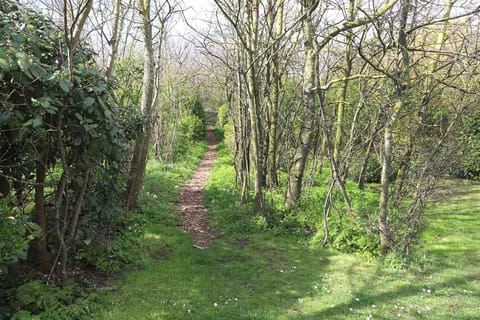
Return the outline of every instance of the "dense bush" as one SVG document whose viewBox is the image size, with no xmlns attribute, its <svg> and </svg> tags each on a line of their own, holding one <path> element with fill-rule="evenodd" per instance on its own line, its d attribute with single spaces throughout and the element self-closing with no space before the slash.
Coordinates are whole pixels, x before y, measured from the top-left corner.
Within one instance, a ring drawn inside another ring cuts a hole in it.
<svg viewBox="0 0 480 320">
<path fill-rule="evenodd" d="M 457 156 L 458 160 L 453 165 L 451 172 L 457 177 L 467 179 L 480 180 L 480 112 L 477 112 L 464 116 L 461 122 L 460 127 L 459 138 L 460 142 Z"/>
<path fill-rule="evenodd" d="M 125 178 L 130 142 L 138 129 L 139 117 L 133 109 L 120 109 L 113 98 L 113 88 L 104 81 L 104 75 L 94 61 L 94 52 L 87 46 L 80 43 L 68 62 L 63 33 L 39 13 L 23 8 L 10 1 L 1 1 L 0 9 L 0 175 L 6 177 L 12 190 L 11 201 L 1 206 L 1 227 L 12 226 L 12 221 L 16 222 L 17 231 L 9 233 L 12 244 L 33 234 L 21 231 L 19 225 L 30 226 L 29 221 L 42 222 L 41 229 L 42 237 L 48 241 L 48 251 L 52 254 L 85 245 L 84 243 L 94 241 L 109 233 L 120 221 L 116 218 L 125 188 Z M 18 252 L 2 260 L 13 261 Z M 32 202 L 36 205 L 29 210 L 22 209 Z M 11 213 L 21 207 L 22 215 Z M 59 246 L 64 241 L 67 247 Z"/>
</svg>

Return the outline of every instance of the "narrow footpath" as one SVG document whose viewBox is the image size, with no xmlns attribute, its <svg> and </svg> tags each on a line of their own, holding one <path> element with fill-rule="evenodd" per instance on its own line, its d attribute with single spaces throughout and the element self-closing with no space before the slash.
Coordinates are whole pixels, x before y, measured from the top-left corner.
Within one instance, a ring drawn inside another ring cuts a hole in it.
<svg viewBox="0 0 480 320">
<path fill-rule="evenodd" d="M 202 199 L 205 185 L 208 180 L 209 173 L 211 168 L 216 161 L 217 157 L 217 143 L 213 127 L 207 128 L 208 150 L 205 154 L 197 170 L 190 180 L 186 184 L 182 186 L 180 193 L 180 202 L 173 207 L 182 217 L 182 221 L 181 226 L 184 231 L 191 234 L 194 242 L 194 247 L 201 249 L 208 249 L 214 236 L 208 225 L 208 220 L 206 214 L 207 210 L 202 204 Z"/>
</svg>

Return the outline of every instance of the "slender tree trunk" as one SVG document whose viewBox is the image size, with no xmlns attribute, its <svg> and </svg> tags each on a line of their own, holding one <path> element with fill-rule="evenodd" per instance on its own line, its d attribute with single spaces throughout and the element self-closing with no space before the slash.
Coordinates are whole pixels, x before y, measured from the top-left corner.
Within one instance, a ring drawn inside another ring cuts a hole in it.
<svg viewBox="0 0 480 320">
<path fill-rule="evenodd" d="M 303 78 L 303 96 L 305 104 L 305 113 L 301 130 L 293 160 L 289 168 L 285 203 L 288 208 L 292 208 L 296 206 L 301 194 L 303 179 L 309 151 L 312 142 L 316 113 L 316 92 L 317 88 L 316 84 L 317 46 L 315 38 L 315 30 L 312 16 L 314 11 L 318 5 L 319 1 L 310 1 L 306 0 L 302 2 L 302 8 L 304 11 L 303 30 L 305 39 L 304 43 L 305 47 L 305 62 Z"/>
<path fill-rule="evenodd" d="M 337 107 L 337 116 L 336 131 L 334 143 L 334 149 L 333 156 L 334 160 L 338 162 L 341 147 L 343 138 L 344 118 L 344 111 L 346 103 L 347 97 L 347 93 L 349 82 L 349 78 L 351 74 L 352 66 L 352 62 L 353 46 L 352 42 L 353 34 L 353 29 L 348 29 L 346 37 L 346 43 L 344 64 L 343 77 L 345 78 L 340 89 L 339 95 L 339 99 Z M 347 23 L 350 23 L 354 21 L 356 8 L 355 4 L 356 0 L 349 0 L 349 3 Z"/>
<path fill-rule="evenodd" d="M 264 211 L 263 190 L 265 183 L 264 170 L 264 148 L 263 129 L 261 125 L 259 90 L 259 85 L 256 73 L 257 71 L 256 66 L 257 64 L 255 60 L 257 52 L 258 40 L 258 28 L 259 6 L 259 0 L 247 0 L 247 17 L 248 33 L 247 64 L 247 89 L 249 105 L 249 111 L 251 127 L 252 155 L 252 168 L 254 176 L 254 189 L 255 211 L 260 212 Z"/>
<path fill-rule="evenodd" d="M 271 53 L 272 59 L 270 68 L 271 86 L 271 91 L 268 100 L 268 119 L 269 119 L 267 163 L 267 175 L 269 188 L 272 189 L 278 185 L 277 168 L 277 141 L 278 143 L 277 130 L 278 115 L 280 96 L 281 74 L 277 39 L 283 32 L 284 0 L 278 1 L 277 8 L 275 8 L 271 0 L 269 1 L 269 10 L 267 18 L 272 29 L 274 24 L 274 12 L 276 12 L 276 25 L 274 31 L 272 31 L 273 36 L 272 55 Z"/>
<path fill-rule="evenodd" d="M 109 82 L 113 73 L 115 63 L 116 55 L 117 57 L 118 48 L 120 40 L 120 33 L 122 29 L 123 25 L 123 17 L 121 17 L 121 0 L 113 0 L 113 17 L 112 34 L 111 38 L 109 42 L 110 46 L 110 50 L 108 58 L 107 67 L 105 74 L 105 81 Z"/>
<path fill-rule="evenodd" d="M 401 10 L 399 31 L 398 38 L 398 47 L 396 48 L 398 52 L 398 68 L 397 73 L 398 77 L 395 81 L 395 86 L 396 92 L 395 103 L 391 115 L 386 124 L 384 130 L 384 139 L 383 160 L 381 176 L 381 192 L 380 199 L 379 222 L 380 241 L 381 247 L 384 252 L 388 252 L 391 248 L 392 244 L 388 221 L 388 215 L 389 193 L 390 183 L 389 178 L 391 169 L 393 142 L 393 129 L 398 119 L 399 114 L 405 106 L 405 92 L 409 84 L 409 55 L 407 49 L 407 41 L 406 26 L 410 8 L 410 0 L 403 0 L 401 4 Z"/>
<path fill-rule="evenodd" d="M 40 228 L 41 233 L 40 238 L 36 239 L 34 249 L 35 253 L 33 259 L 39 265 L 41 270 L 47 273 L 51 265 L 51 261 L 52 257 L 48 249 L 47 234 L 46 227 L 45 204 L 44 198 L 46 171 L 46 159 L 42 158 L 37 164 L 36 171 L 35 196 L 35 212 L 33 218 L 33 220 Z"/>
<path fill-rule="evenodd" d="M 142 186 L 145 172 L 150 138 L 152 131 L 154 111 L 154 106 L 153 106 L 155 86 L 154 87 L 155 71 L 155 65 L 152 38 L 152 22 L 150 16 L 150 0 L 139 0 L 139 9 L 142 19 L 142 26 L 144 45 L 144 71 L 142 93 L 141 109 L 145 120 L 143 130 L 139 134 L 134 148 L 134 152 L 131 164 L 126 196 L 126 207 L 127 213 L 133 211 L 137 203 L 140 190 Z"/>
<path fill-rule="evenodd" d="M 379 113 L 376 119 L 375 126 L 373 133 L 368 141 L 367 147 L 365 149 L 364 158 L 361 167 L 358 179 L 358 188 L 363 191 L 367 172 L 369 159 L 376 139 L 377 133 L 379 132 L 380 128 L 380 113 Z"/>
<path fill-rule="evenodd" d="M 87 0 L 79 9 L 79 14 L 75 17 L 71 27 L 71 36 L 70 40 L 72 45 L 71 49 L 74 50 L 77 44 L 79 43 L 85 24 L 93 6 L 93 0 Z M 67 6 L 66 1 L 64 0 L 64 5 Z"/>
</svg>

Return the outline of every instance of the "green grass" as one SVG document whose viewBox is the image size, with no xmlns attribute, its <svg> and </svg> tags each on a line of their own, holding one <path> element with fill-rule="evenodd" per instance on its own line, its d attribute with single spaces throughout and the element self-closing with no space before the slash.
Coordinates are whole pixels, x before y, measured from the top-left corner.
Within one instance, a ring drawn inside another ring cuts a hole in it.
<svg viewBox="0 0 480 320">
<path fill-rule="evenodd" d="M 217 229 L 217 239 L 209 250 L 195 250 L 189 236 L 176 227 L 171 213 L 170 202 L 177 199 L 178 188 L 175 183 L 184 181 L 191 171 L 177 168 L 183 174 L 164 181 L 171 173 L 149 167 L 143 205 L 149 216 L 154 218 L 140 241 L 152 256 L 143 268 L 128 273 L 97 294 L 97 300 L 101 303 L 96 319 L 203 319 L 207 320 L 222 319 L 417 319 L 478 319 L 480 312 L 480 221 L 480 185 L 472 183 L 448 182 L 454 192 L 449 192 L 445 198 L 449 202 L 439 202 L 428 211 L 428 227 L 420 236 L 415 254 L 417 263 L 406 270 L 393 268 L 376 260 L 321 248 L 302 236 L 280 236 L 265 227 L 264 221 L 252 213 L 250 206 L 240 204 L 233 180 L 234 174 L 229 156 L 221 151 L 219 160 L 212 171 L 205 198 L 212 224 Z M 163 199 L 149 199 L 155 189 Z"/>
</svg>

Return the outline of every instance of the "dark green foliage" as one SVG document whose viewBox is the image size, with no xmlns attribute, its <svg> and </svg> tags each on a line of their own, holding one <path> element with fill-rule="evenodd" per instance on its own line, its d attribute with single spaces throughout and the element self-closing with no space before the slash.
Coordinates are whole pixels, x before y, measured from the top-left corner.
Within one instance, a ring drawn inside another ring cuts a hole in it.
<svg viewBox="0 0 480 320">
<path fill-rule="evenodd" d="M 18 310 L 22 310 L 13 315 L 12 319 L 20 320 L 25 319 L 37 319 L 41 320 L 45 319 L 58 320 L 83 319 L 91 319 L 92 312 L 95 311 L 95 304 L 88 298 L 84 296 L 80 288 L 72 284 L 66 286 L 62 288 L 44 284 L 40 281 L 34 280 L 17 287 L 15 298 L 11 303 Z"/>
<path fill-rule="evenodd" d="M 330 244 L 333 247 L 341 251 L 349 253 L 360 253 L 369 256 L 378 256 L 380 253 L 380 244 L 376 233 L 359 218 L 357 219 L 351 219 L 345 218 L 342 220 L 335 217 L 329 220 Z"/>
<path fill-rule="evenodd" d="M 178 140 L 177 144 L 179 153 L 183 154 L 185 152 L 184 148 L 189 144 L 195 141 L 199 141 L 205 138 L 205 125 L 199 117 L 193 114 L 185 114 L 179 121 L 179 128 Z"/>
<path fill-rule="evenodd" d="M 98 243 L 92 243 L 91 245 L 84 248 L 84 252 L 80 252 L 79 256 L 100 271 L 107 274 L 115 274 L 122 270 L 129 265 L 141 265 L 141 252 L 137 252 L 132 248 L 136 248 L 138 244 L 134 237 L 134 233 L 129 232 L 125 232 L 121 234 L 116 234 L 114 239 L 109 241 L 105 244 Z"/>
<path fill-rule="evenodd" d="M 186 101 L 185 103 L 185 107 L 187 111 L 188 111 L 193 115 L 197 117 L 203 125 L 204 129 L 206 124 L 206 119 L 204 110 L 201 99 L 200 98 L 197 94 L 192 95 L 194 96 L 189 96 Z M 205 136 L 205 130 L 203 130 L 204 132 L 203 136 Z"/>
<path fill-rule="evenodd" d="M 29 203 L 25 208 L 8 206 L 9 198 L 6 199 L 0 200 L 0 277 L 6 275 L 8 264 L 15 263 L 21 259 L 25 259 L 30 241 L 39 236 L 39 232 L 38 225 L 32 223 L 30 215 L 32 210 L 34 209 L 34 203 Z"/>
<path fill-rule="evenodd" d="M 365 178 L 364 182 L 369 183 L 379 183 L 381 178 L 381 164 L 378 158 L 375 154 L 371 154 L 368 159 L 367 165 L 365 173 Z M 363 158 L 361 158 L 361 162 L 357 162 L 352 168 L 350 174 L 352 180 L 358 180 L 362 168 L 360 167 L 363 163 Z"/>
<path fill-rule="evenodd" d="M 458 154 L 458 161 L 452 164 L 453 166 L 451 172 L 457 177 L 468 179 L 479 180 L 480 178 L 480 113 L 479 111 L 466 115 L 462 120 L 460 126 L 459 138 L 460 142 Z"/>
</svg>

